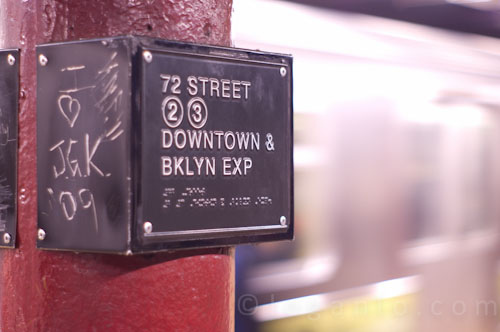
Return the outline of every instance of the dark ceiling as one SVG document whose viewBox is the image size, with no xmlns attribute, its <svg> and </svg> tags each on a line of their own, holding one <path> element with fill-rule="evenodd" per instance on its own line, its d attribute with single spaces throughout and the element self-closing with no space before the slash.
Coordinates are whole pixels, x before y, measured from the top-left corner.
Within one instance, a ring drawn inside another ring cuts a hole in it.
<svg viewBox="0 0 500 332">
<path fill-rule="evenodd" d="M 500 37 L 500 11 L 498 7 L 493 10 L 481 10 L 467 6 L 449 3 L 445 1 L 405 0 L 297 0 L 290 0 L 292 1 L 313 6 L 338 10 L 372 15 L 416 23 L 458 31 L 473 33 L 496 37 Z M 488 0 L 483 2 L 487 4 Z"/>
</svg>

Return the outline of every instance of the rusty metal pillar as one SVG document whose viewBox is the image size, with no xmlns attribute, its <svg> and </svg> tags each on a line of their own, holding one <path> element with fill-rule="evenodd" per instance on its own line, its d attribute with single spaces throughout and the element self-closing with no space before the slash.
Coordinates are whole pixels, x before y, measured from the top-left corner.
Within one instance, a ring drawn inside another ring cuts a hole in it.
<svg viewBox="0 0 500 332">
<path fill-rule="evenodd" d="M 35 45 L 40 43 L 129 34 L 154 36 L 169 39 L 221 45 L 230 45 L 230 30 L 231 0 L 121 0 L 99 1 L 77 0 L 0 0 L 0 48 L 21 48 L 20 105 L 19 114 L 18 205 L 18 244 L 15 250 L 0 250 L 0 331 L 233 331 L 234 273 L 234 251 L 230 249 L 210 249 L 131 257 L 97 254 L 78 254 L 67 252 L 47 252 L 36 249 L 36 221 L 37 215 L 36 186 L 36 75 Z"/>
</svg>

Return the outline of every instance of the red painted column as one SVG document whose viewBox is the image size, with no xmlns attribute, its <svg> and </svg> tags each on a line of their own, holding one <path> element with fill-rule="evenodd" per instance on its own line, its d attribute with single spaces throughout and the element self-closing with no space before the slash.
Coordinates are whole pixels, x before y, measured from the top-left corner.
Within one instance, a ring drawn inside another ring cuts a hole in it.
<svg viewBox="0 0 500 332">
<path fill-rule="evenodd" d="M 0 48 L 17 47 L 21 49 L 21 74 L 19 124 L 18 203 L 18 249 L 0 251 L 0 331 L 73 331 L 233 331 L 234 273 L 234 251 L 230 249 L 210 249 L 131 257 L 96 254 L 77 254 L 69 252 L 49 252 L 37 250 L 35 246 L 37 205 L 36 198 L 36 70 L 35 44 L 95 37 L 130 34 L 154 36 L 170 39 L 222 45 L 230 45 L 230 30 L 231 0 L 104 0 L 100 1 L 78 0 L 0 0 Z"/>
</svg>

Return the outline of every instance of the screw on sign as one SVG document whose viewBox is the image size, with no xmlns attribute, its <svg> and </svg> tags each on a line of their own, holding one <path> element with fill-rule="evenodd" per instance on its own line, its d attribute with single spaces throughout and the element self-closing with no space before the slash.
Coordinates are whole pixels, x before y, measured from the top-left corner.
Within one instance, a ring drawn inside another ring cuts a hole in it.
<svg viewBox="0 0 500 332">
<path fill-rule="evenodd" d="M 38 229 L 37 236 L 38 240 L 43 241 L 45 239 L 46 235 L 45 231 L 42 229 Z"/>
<path fill-rule="evenodd" d="M 151 222 L 147 221 L 145 221 L 143 227 L 144 231 L 146 234 L 150 234 L 152 232 L 153 228 L 153 226 Z"/>
<path fill-rule="evenodd" d="M 149 63 L 152 61 L 152 55 L 150 51 L 144 51 L 143 54 L 144 60 Z"/>
<path fill-rule="evenodd" d="M 16 60 L 14 56 L 10 54 L 8 54 L 7 59 L 9 65 L 12 66 L 15 64 Z"/>
<path fill-rule="evenodd" d="M 9 244 L 11 240 L 11 237 L 9 233 L 5 233 L 3 237 L 3 239 L 4 243 Z"/>
<path fill-rule="evenodd" d="M 39 62 L 42 66 L 46 66 L 48 62 L 48 60 L 46 56 L 42 54 L 40 54 L 39 57 Z"/>
</svg>

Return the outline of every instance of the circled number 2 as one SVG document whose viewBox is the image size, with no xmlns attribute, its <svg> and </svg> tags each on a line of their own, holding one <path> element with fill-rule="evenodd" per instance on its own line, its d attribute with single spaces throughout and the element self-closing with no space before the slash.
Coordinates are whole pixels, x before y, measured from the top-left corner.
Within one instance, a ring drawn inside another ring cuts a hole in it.
<svg viewBox="0 0 500 332">
<path fill-rule="evenodd" d="M 182 121 L 184 114 L 183 106 L 181 100 L 176 96 L 167 96 L 162 103 L 162 107 L 163 119 L 166 125 L 172 128 L 176 128 Z"/>
</svg>

